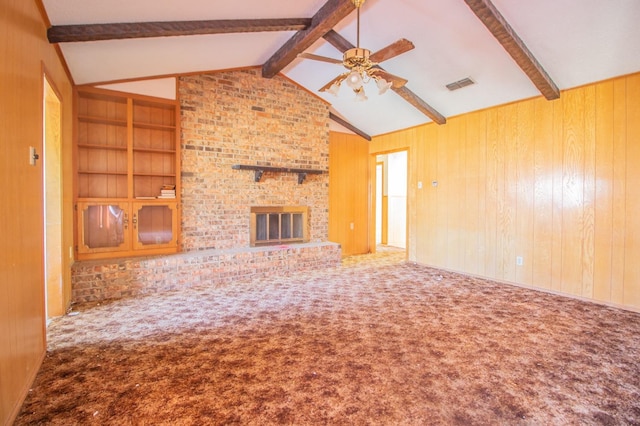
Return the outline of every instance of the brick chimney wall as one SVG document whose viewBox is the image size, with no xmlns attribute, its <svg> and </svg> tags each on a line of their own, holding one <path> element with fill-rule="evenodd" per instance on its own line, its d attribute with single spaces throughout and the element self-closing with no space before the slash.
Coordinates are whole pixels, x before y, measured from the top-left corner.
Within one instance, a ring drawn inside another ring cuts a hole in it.
<svg viewBox="0 0 640 426">
<path fill-rule="evenodd" d="M 315 242 L 328 241 L 328 202 L 329 106 L 322 100 L 280 75 L 270 79 L 261 78 L 260 68 L 186 76 L 179 78 L 179 95 L 181 104 L 182 184 L 182 202 L 181 247 L 183 251 L 249 247 L 249 219 L 251 206 L 302 205 L 309 207 L 309 219 L 310 241 Z M 298 184 L 298 174 L 265 172 L 260 182 L 254 182 L 254 171 L 232 170 L 234 164 L 259 165 L 277 167 L 318 169 L 328 172 L 321 175 L 308 175 L 304 183 Z"/>
</svg>

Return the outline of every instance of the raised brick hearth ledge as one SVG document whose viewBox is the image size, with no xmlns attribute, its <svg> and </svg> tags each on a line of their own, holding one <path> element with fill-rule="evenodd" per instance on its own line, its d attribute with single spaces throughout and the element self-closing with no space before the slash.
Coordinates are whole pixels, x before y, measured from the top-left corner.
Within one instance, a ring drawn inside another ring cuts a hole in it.
<svg viewBox="0 0 640 426">
<path fill-rule="evenodd" d="M 216 250 L 195 251 L 171 255 L 150 257 L 107 259 L 92 261 L 77 261 L 72 267 L 72 303 L 92 302 L 129 297 L 199 285 L 213 285 L 254 278 L 277 275 L 286 275 L 293 272 L 322 269 L 338 266 L 341 260 L 341 248 L 339 244 L 328 242 L 314 242 L 301 244 Z"/>
</svg>

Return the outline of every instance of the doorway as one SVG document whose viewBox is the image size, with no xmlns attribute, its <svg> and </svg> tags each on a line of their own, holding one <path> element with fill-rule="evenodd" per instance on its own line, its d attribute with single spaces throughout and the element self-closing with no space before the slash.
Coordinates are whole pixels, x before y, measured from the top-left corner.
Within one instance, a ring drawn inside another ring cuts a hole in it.
<svg viewBox="0 0 640 426">
<path fill-rule="evenodd" d="M 44 284 L 45 298 L 45 314 L 47 319 L 64 314 L 62 258 L 62 181 L 61 152 L 62 106 L 60 96 L 45 75 L 43 79 L 43 150 L 42 154 L 44 199 L 44 262 L 45 280 Z"/>
<path fill-rule="evenodd" d="M 386 154 L 377 155 L 376 161 L 376 243 L 381 249 L 390 248 L 406 250 L 407 218 L 407 190 L 408 168 L 408 152 L 405 150 Z"/>
</svg>

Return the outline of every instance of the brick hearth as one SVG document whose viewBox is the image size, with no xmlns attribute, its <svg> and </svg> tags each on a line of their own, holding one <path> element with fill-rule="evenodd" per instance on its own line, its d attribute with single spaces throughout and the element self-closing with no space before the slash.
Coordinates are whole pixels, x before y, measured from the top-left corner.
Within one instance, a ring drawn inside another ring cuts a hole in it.
<svg viewBox="0 0 640 426">
<path fill-rule="evenodd" d="M 135 296 L 201 285 L 215 285 L 232 283 L 236 281 L 278 275 L 286 276 L 294 272 L 331 268 L 339 265 L 341 260 L 340 244 L 325 242 L 289 245 L 220 250 L 209 250 L 164 256 L 76 262 L 72 268 L 73 291 L 72 300 L 77 303 L 91 302 Z"/>
</svg>

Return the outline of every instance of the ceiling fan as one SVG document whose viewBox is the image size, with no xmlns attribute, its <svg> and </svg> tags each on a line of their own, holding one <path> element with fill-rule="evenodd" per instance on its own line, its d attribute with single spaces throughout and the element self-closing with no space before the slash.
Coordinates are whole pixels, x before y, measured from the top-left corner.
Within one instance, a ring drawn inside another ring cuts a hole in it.
<svg viewBox="0 0 640 426">
<path fill-rule="evenodd" d="M 342 65 L 348 70 L 327 83 L 319 91 L 328 92 L 337 96 L 340 86 L 343 81 L 356 93 L 356 100 L 361 101 L 367 100 L 363 85 L 374 79 L 379 90 L 379 94 L 384 94 L 390 87 L 399 88 L 406 84 L 407 80 L 389 73 L 381 69 L 377 64 L 411 50 L 415 47 L 412 42 L 403 38 L 374 53 L 367 49 L 360 47 L 360 8 L 366 0 L 351 0 L 357 10 L 357 47 L 345 51 L 342 60 L 327 57 L 308 53 L 301 53 L 298 57 Z"/>
</svg>

